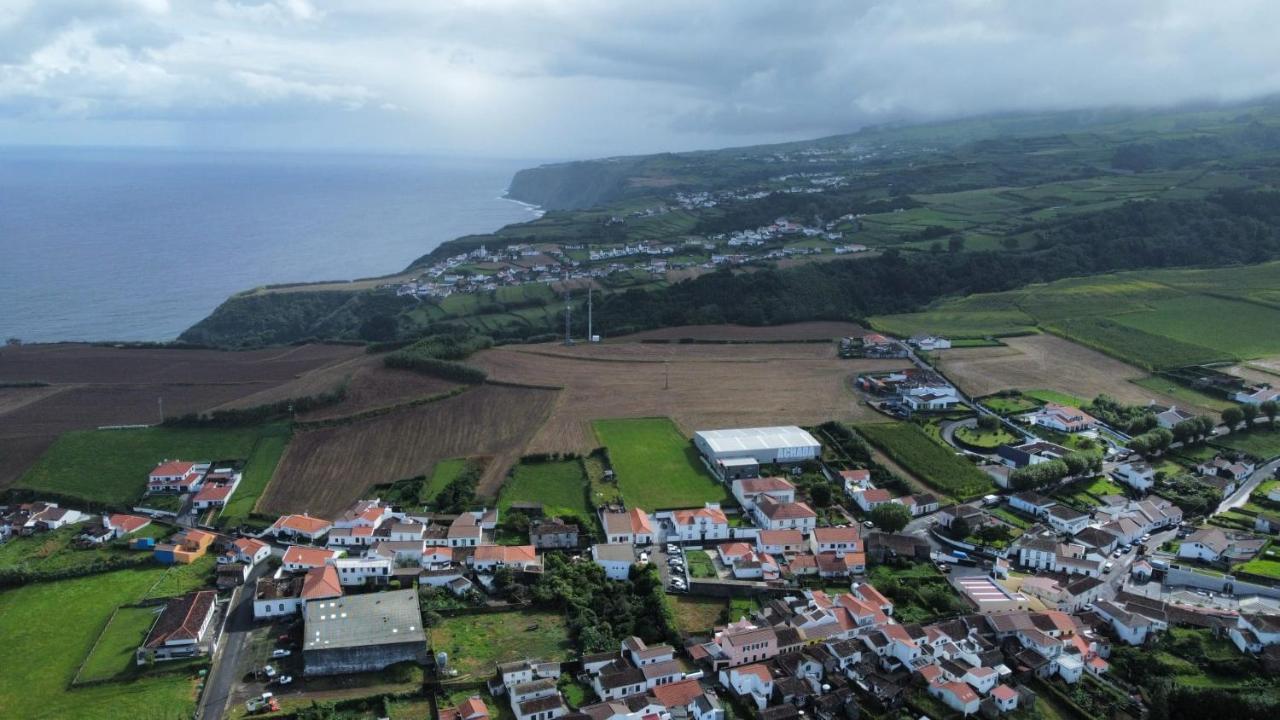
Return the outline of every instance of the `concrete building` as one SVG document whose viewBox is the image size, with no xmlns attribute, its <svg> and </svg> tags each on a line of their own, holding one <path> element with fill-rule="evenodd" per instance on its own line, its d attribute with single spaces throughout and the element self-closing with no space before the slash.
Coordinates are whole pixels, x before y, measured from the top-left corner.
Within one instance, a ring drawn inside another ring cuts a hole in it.
<svg viewBox="0 0 1280 720">
<path fill-rule="evenodd" d="M 712 467 L 721 461 L 737 458 L 749 458 L 760 464 L 793 463 L 817 459 L 821 452 L 821 444 L 810 434 L 797 426 L 710 430 L 695 432 L 693 442 Z"/>
<path fill-rule="evenodd" d="M 592 546 L 592 555 L 595 562 L 604 568 L 607 577 L 614 580 L 624 580 L 628 578 L 631 565 L 635 563 L 635 547 L 630 543 L 603 543 Z"/>
<path fill-rule="evenodd" d="M 305 609 L 303 657 L 305 676 L 314 676 L 377 671 L 399 662 L 409 661 L 422 662 L 426 654 L 426 636 L 422 627 L 417 589 L 401 590 L 348 596 L 336 599 L 308 603 Z"/>
</svg>

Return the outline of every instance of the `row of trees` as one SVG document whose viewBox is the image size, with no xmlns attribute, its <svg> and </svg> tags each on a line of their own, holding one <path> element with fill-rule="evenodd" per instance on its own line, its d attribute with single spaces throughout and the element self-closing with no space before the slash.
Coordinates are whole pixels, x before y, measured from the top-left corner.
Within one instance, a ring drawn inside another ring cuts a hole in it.
<svg viewBox="0 0 1280 720">
<path fill-rule="evenodd" d="M 1067 477 L 1078 477 L 1099 473 L 1102 469 L 1102 457 L 1093 453 L 1075 452 L 1066 455 L 1059 459 L 1027 466 L 1014 470 L 1009 477 L 1010 486 L 1017 490 L 1037 489 L 1052 485 Z"/>
<path fill-rule="evenodd" d="M 1229 432 L 1234 431 L 1243 424 L 1246 430 L 1252 428 L 1256 420 L 1261 416 L 1265 416 L 1268 420 L 1269 425 L 1274 429 L 1280 412 L 1280 404 L 1273 400 L 1268 400 L 1256 405 L 1244 403 L 1226 408 L 1221 413 L 1222 420 Z"/>
</svg>

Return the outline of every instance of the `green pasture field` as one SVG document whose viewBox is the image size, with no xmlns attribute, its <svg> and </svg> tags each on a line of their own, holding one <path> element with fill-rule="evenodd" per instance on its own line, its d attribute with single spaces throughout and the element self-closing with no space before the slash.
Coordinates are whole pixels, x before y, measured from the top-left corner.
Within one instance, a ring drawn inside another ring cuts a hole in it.
<svg viewBox="0 0 1280 720">
<path fill-rule="evenodd" d="M 190 717 L 195 708 L 194 678 L 183 674 L 168 674 L 68 690 L 69 684 L 114 610 L 120 605 L 137 602 L 164 571 L 160 567 L 124 570 L 56 582 L 38 583 L 0 592 L 0 651 L 0 705 L 6 715 L 28 718 L 78 718 L 88 720 L 114 720 L 121 717 L 146 718 Z M 124 639 L 111 639 L 117 648 Z"/>
<path fill-rule="evenodd" d="M 1248 432 L 1235 432 L 1230 435 L 1213 440 L 1213 444 L 1246 453 L 1256 458 L 1268 460 L 1273 458 L 1280 457 L 1280 431 L 1256 427 Z"/>
<path fill-rule="evenodd" d="M 922 481 L 942 494 L 962 501 L 988 493 L 993 486 L 987 475 L 970 463 L 928 437 L 923 430 L 914 424 L 898 422 L 854 425 L 857 432 Z"/>
<path fill-rule="evenodd" d="M 100 563 L 109 563 L 149 556 L 150 552 L 131 550 L 126 546 L 132 537 L 162 537 L 168 533 L 165 527 L 152 524 L 126 538 L 90 548 L 78 548 L 73 543 L 74 539 L 83 529 L 83 525 L 71 525 L 46 533 L 14 538 L 0 545 L 0 571 L 18 571 L 39 575 L 78 570 Z"/>
<path fill-rule="evenodd" d="M 1034 389 L 1023 391 L 1023 395 L 1044 403 L 1051 403 L 1079 408 L 1083 407 L 1089 403 L 1088 400 L 1068 394 L 1046 389 Z"/>
<path fill-rule="evenodd" d="M 577 516 L 583 523 L 592 524 L 594 515 L 586 500 L 587 481 L 581 462 L 575 459 L 551 462 L 523 463 L 516 466 L 512 476 L 503 487 L 500 494 L 499 507 L 504 513 L 514 501 L 542 503 L 545 516 Z"/>
<path fill-rule="evenodd" d="M 1234 404 L 1226 400 L 1203 393 L 1163 377 L 1155 376 L 1151 376 L 1130 381 L 1139 386 L 1163 394 L 1189 406 L 1215 411 L 1220 411 Z"/>
<path fill-rule="evenodd" d="M 262 435 L 254 446 L 248 457 L 241 481 L 231 498 L 219 516 L 219 525 L 224 526 L 233 526 L 246 521 L 256 505 L 259 498 L 265 491 L 284 452 L 290 436 L 287 426 L 273 426 L 279 428 L 278 432 Z"/>
<path fill-rule="evenodd" d="M 143 429 L 74 431 L 63 434 L 17 483 L 17 488 L 50 492 L 116 507 L 130 507 L 144 493 L 149 472 L 163 460 L 177 458 L 194 460 L 247 459 L 262 436 L 279 434 L 278 424 L 245 428 L 179 428 L 157 427 Z"/>
<path fill-rule="evenodd" d="M 564 618 L 560 613 L 539 611 L 515 611 L 449 617 L 429 630 L 429 639 L 432 652 L 448 652 L 450 666 L 459 671 L 459 679 L 482 679 L 493 674 L 497 664 L 524 659 L 537 659 L 549 661 L 568 660 L 572 653 Z"/>
<path fill-rule="evenodd" d="M 1211 348 L 1237 359 L 1249 359 L 1280 353 L 1280 310 L 1256 304 L 1200 295 L 1190 295 L 1161 302 L 1153 310 L 1146 312 L 1126 313 L 1115 318 L 1121 324 L 1159 336 L 1186 343 Z"/>
<path fill-rule="evenodd" d="M 216 559 L 213 554 L 208 554 L 189 564 L 178 564 L 167 566 L 165 571 L 145 594 L 143 599 L 153 599 L 175 597 L 197 589 L 212 586 Z"/>
<path fill-rule="evenodd" d="M 136 667 L 136 651 L 145 639 L 148 632 L 155 622 L 160 607 L 120 607 L 107 625 L 87 659 L 77 679 L 79 683 L 103 680 L 121 675 Z"/>
<path fill-rule="evenodd" d="M 454 458 L 440 461 L 435 465 L 430 476 L 427 480 L 421 498 L 424 503 L 429 503 L 446 487 L 466 469 L 470 461 L 466 458 Z"/>
<path fill-rule="evenodd" d="M 1040 407 L 1042 403 L 1024 395 L 1008 396 L 992 395 L 977 399 L 979 403 L 995 413 L 1006 416 L 1023 414 L 1034 411 Z"/>
<path fill-rule="evenodd" d="M 629 507 L 637 507 L 650 511 L 673 508 L 701 507 L 706 502 L 730 502 L 725 487 L 713 481 L 703 465 L 692 443 L 683 436 L 669 418 L 598 420 L 592 423 L 600 445 L 607 447 L 620 490 Z"/>
</svg>

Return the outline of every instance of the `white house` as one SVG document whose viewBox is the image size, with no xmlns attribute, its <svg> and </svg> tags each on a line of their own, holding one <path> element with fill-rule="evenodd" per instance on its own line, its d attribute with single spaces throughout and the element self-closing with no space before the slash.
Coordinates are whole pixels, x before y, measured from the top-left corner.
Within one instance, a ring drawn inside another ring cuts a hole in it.
<svg viewBox="0 0 1280 720">
<path fill-rule="evenodd" d="M 893 502 L 894 498 L 888 490 L 878 488 L 857 489 L 851 495 L 852 499 L 864 513 L 870 513 L 875 507 Z"/>
<path fill-rule="evenodd" d="M 633 508 L 626 512 L 601 512 L 601 518 L 607 541 L 612 544 L 627 543 L 638 545 L 650 545 L 654 540 L 655 532 L 649 516 L 642 510 L 638 508 Z"/>
<path fill-rule="evenodd" d="M 1233 400 L 1238 403 L 1244 403 L 1248 404 L 1259 405 L 1263 402 L 1270 400 L 1280 401 L 1280 389 L 1276 389 L 1266 385 L 1262 385 L 1245 389 L 1238 392 L 1233 395 Z"/>
<path fill-rule="evenodd" d="M 1142 645 L 1150 633 L 1154 630 L 1152 621 L 1144 616 L 1132 613 L 1109 601 L 1099 600 L 1092 604 L 1091 609 L 1101 617 L 1110 622 L 1117 636 L 1123 641 L 1131 645 Z"/>
<path fill-rule="evenodd" d="M 1056 505 L 1056 501 L 1052 500 L 1032 491 L 1025 491 L 1012 495 L 1009 499 L 1010 506 L 1036 517 L 1044 517 L 1050 508 Z"/>
<path fill-rule="evenodd" d="M 709 540 L 730 539 L 729 523 L 725 514 L 717 503 L 708 503 L 702 508 L 662 512 L 655 515 L 655 519 L 662 523 L 670 523 L 675 533 L 667 535 L 665 539 L 669 541 L 674 540 L 693 542 L 703 542 Z"/>
<path fill-rule="evenodd" d="M 333 525 L 327 520 L 313 517 L 305 514 L 300 515 L 287 515 L 279 517 L 262 535 L 269 535 L 279 540 L 293 538 L 305 539 L 313 542 L 324 536 Z"/>
<path fill-rule="evenodd" d="M 283 556 L 282 566 L 286 572 L 299 572 L 330 563 L 339 558 L 341 554 L 340 551 L 306 546 L 292 545 L 287 548 Z"/>
<path fill-rule="evenodd" d="M 910 337 L 909 343 L 921 351 L 932 351 L 951 348 L 952 344 L 949 339 L 941 337 L 928 335 Z"/>
<path fill-rule="evenodd" d="M 1053 529 L 1064 534 L 1073 535 L 1081 531 L 1087 526 L 1091 519 L 1089 515 L 1085 513 L 1064 505 L 1055 505 L 1048 509 L 1046 520 Z"/>
<path fill-rule="evenodd" d="M 240 562 L 251 567 L 270 556 L 271 548 L 267 543 L 251 538 L 240 538 L 232 542 L 231 548 L 218 558 L 218 562 L 226 564 Z"/>
<path fill-rule="evenodd" d="M 630 568 L 635 562 L 636 557 L 634 544 L 628 543 L 602 543 L 591 546 L 593 560 L 603 568 L 607 577 L 614 580 L 625 580 L 629 577 Z"/>
<path fill-rule="evenodd" d="M 392 562 L 389 558 L 370 556 L 354 558 L 339 558 L 334 560 L 333 564 L 336 568 L 342 586 L 357 586 L 371 583 L 382 584 L 389 581 L 394 567 Z"/>
<path fill-rule="evenodd" d="M 1234 644 L 1243 652 L 1258 654 L 1266 647 L 1280 643 L 1280 616 L 1242 613 L 1237 618 L 1237 624 L 1229 630 L 1229 636 Z"/>
<path fill-rule="evenodd" d="M 766 495 L 781 503 L 790 503 L 795 501 L 796 488 L 792 483 L 783 478 L 777 477 L 766 477 L 764 478 L 748 478 L 734 480 L 731 486 L 733 495 L 737 499 L 744 511 L 752 511 L 760 497 Z"/>
<path fill-rule="evenodd" d="M 198 489 L 206 472 L 209 470 L 210 464 L 176 460 L 162 462 L 149 473 L 147 489 L 148 493 L 167 492 L 187 493 Z"/>
<path fill-rule="evenodd" d="M 1130 461 L 1117 466 L 1113 472 L 1116 479 L 1141 492 L 1146 492 L 1153 486 L 1155 473 L 1153 468 L 1147 462 L 1137 461 Z"/>
<path fill-rule="evenodd" d="M 766 496 L 759 500 L 756 506 L 756 517 L 759 524 L 762 528 L 770 530 L 787 529 L 797 529 L 806 534 L 816 526 L 816 513 L 806 504 L 802 502 L 779 503 Z"/>
<path fill-rule="evenodd" d="M 815 554 L 830 552 L 842 557 L 847 553 L 855 553 L 860 551 L 861 541 L 859 529 L 855 526 L 843 528 L 816 528 L 812 533 L 810 539 L 810 547 Z"/>
<path fill-rule="evenodd" d="M 753 703 L 758 710 L 764 710 L 767 706 L 773 691 L 774 679 L 768 666 L 762 663 L 727 668 L 719 673 L 721 683 L 732 690 L 736 695 Z"/>
<path fill-rule="evenodd" d="M 1213 562 L 1219 560 L 1230 547 L 1230 541 L 1221 529 L 1204 527 L 1197 530 L 1183 540 L 1178 549 L 1178 557 Z"/>
<path fill-rule="evenodd" d="M 951 709 L 965 716 L 977 713 L 980 705 L 980 699 L 977 693 L 965 683 L 957 681 L 948 681 L 944 682 L 936 682 L 929 685 L 928 691 L 930 695 L 940 700 Z"/>
</svg>

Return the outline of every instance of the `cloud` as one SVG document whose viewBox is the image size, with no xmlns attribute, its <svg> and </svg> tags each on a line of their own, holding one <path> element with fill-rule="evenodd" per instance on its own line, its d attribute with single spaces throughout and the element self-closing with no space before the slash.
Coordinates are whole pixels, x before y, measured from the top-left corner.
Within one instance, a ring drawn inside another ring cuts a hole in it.
<svg viewBox="0 0 1280 720">
<path fill-rule="evenodd" d="M 0 4 L 0 121 L 20 137 L 59 142 L 119 141 L 122 121 L 138 125 L 137 142 L 229 142 L 256 147 L 324 146 L 519 156 L 583 156 L 781 140 L 852 130 L 871 122 L 933 119 L 987 112 L 1235 100 L 1280 92 L 1279 4 L 1265 0 L 1136 0 L 1132 2 L 976 0 L 815 0 L 803 3 L 730 0 L 600 3 L 570 0 L 481 0 L 428 4 L 413 0 L 221 0 L 175 4 L 160 0 L 16 0 Z"/>
</svg>

